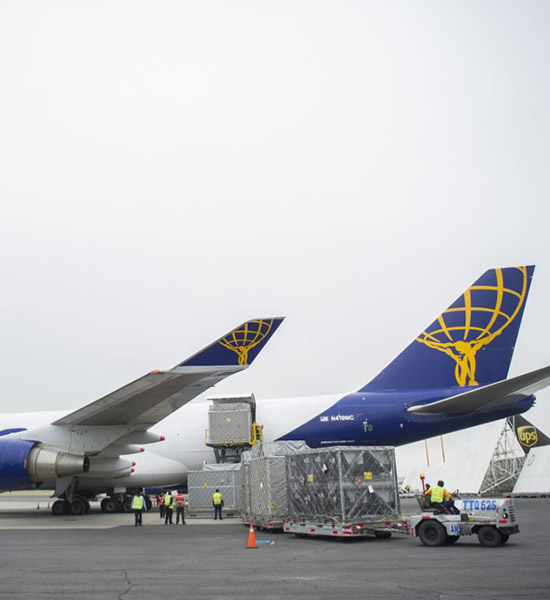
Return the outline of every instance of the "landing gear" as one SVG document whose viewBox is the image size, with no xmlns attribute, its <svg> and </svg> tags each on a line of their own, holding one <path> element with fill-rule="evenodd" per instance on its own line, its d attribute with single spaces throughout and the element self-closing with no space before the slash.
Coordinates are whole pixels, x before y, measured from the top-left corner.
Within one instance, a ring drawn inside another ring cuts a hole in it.
<svg viewBox="0 0 550 600">
<path fill-rule="evenodd" d="M 81 498 L 74 498 L 70 503 L 70 515 L 82 515 L 86 513 L 87 504 L 85 500 Z"/>
<path fill-rule="evenodd" d="M 86 497 L 65 492 L 60 498 L 53 503 L 51 510 L 54 516 L 70 515 L 77 516 L 88 514 L 91 512 L 90 500 Z M 127 513 L 131 512 L 132 495 L 127 493 L 113 494 L 105 498 L 101 502 L 101 508 L 104 513 L 112 513 L 123 512 Z M 149 497 L 144 496 L 145 508 L 147 511 L 151 510 L 152 502 Z"/>
<path fill-rule="evenodd" d="M 72 515 L 78 515 L 89 514 L 91 509 L 89 501 L 83 498 L 76 497 L 71 501 L 64 499 L 59 499 L 54 502 L 51 508 L 52 514 L 53 516 Z"/>
<path fill-rule="evenodd" d="M 101 508 L 103 512 L 110 513 L 114 513 L 120 511 L 120 504 L 115 497 L 109 497 L 103 499 L 101 503 Z"/>
<path fill-rule="evenodd" d="M 123 512 L 128 513 L 132 512 L 131 503 L 132 505 L 132 495 L 118 494 L 120 495 L 113 495 L 103 499 L 101 502 L 101 508 L 103 512 L 110 513 Z M 151 510 L 152 502 L 148 496 L 144 496 L 145 508 L 147 511 Z"/>
<path fill-rule="evenodd" d="M 52 514 L 54 516 L 60 516 L 69 514 L 70 508 L 70 504 L 67 500 L 63 500 L 59 499 L 61 500 L 56 500 L 53 504 L 51 508 Z"/>
</svg>

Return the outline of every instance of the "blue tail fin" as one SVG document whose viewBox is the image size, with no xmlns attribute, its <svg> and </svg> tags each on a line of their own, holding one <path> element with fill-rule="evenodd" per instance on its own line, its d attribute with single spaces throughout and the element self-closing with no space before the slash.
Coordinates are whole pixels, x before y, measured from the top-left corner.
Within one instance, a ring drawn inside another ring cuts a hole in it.
<svg viewBox="0 0 550 600">
<path fill-rule="evenodd" d="M 393 361 L 376 377 L 360 391 L 392 390 L 484 385 L 506 379 L 523 314 L 535 266 L 522 266 L 488 270 L 428 327 Z"/>
<path fill-rule="evenodd" d="M 246 366 L 250 365 L 285 318 L 263 318 L 247 321 L 193 356 L 178 365 L 179 367 L 188 366 Z"/>
</svg>

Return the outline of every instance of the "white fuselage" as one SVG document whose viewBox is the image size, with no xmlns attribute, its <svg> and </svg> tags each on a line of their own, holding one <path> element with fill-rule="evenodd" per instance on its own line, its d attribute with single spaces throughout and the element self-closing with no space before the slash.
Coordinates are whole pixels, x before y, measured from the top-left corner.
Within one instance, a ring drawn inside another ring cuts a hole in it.
<svg viewBox="0 0 550 600">
<path fill-rule="evenodd" d="M 199 398 L 184 406 L 149 430 L 165 437 L 165 441 L 144 446 L 146 451 L 122 456 L 126 460 L 135 462 L 134 472 L 125 476 L 107 477 L 84 475 L 79 477 L 81 484 L 93 488 L 116 488 L 158 486 L 176 484 L 185 480 L 189 470 L 201 469 L 203 464 L 215 462 L 214 451 L 206 445 L 206 432 L 208 425 L 208 409 L 211 404 L 207 399 Z M 295 398 L 257 400 L 256 409 L 256 421 L 264 426 L 264 441 L 272 441 L 278 439 L 309 420 L 335 403 L 343 395 L 329 395 Z M 19 428 L 30 430 L 48 429 L 51 423 L 66 415 L 64 411 L 33 413 L 5 413 L 0 416 L 0 430 Z M 25 431 L 13 435 L 26 439 Z M 55 438 L 50 438 L 50 443 L 55 444 Z"/>
</svg>

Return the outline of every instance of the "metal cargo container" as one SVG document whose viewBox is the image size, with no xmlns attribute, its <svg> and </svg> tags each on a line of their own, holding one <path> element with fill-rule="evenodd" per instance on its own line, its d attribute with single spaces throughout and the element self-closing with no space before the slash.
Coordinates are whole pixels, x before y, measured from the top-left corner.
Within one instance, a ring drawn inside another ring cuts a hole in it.
<svg viewBox="0 0 550 600">
<path fill-rule="evenodd" d="M 235 509 L 240 508 L 240 464 L 221 464 L 219 465 L 205 465 L 202 471 L 188 471 L 188 488 L 189 504 L 190 510 L 212 508 L 212 495 L 218 488 L 223 495 L 224 505 L 225 509 Z"/>
<path fill-rule="evenodd" d="M 252 439 L 253 410 L 251 404 L 247 402 L 227 401 L 214 400 L 214 404 L 209 407 L 208 416 L 208 445 L 233 445 L 250 443 Z"/>
<path fill-rule="evenodd" d="M 295 522 L 306 521 L 345 523 L 378 523 L 399 520 L 400 514 L 397 475 L 393 447 L 346 447 L 340 446 L 290 454 L 286 456 L 286 473 L 288 489 L 288 517 Z"/>
<path fill-rule="evenodd" d="M 241 487 L 240 491 L 241 497 L 241 518 L 246 524 L 250 523 L 251 511 L 250 484 L 250 466 L 249 464 L 250 452 L 243 452 L 241 459 L 240 475 L 241 483 Z"/>
<path fill-rule="evenodd" d="M 308 448 L 304 442 L 270 442 L 258 445 L 242 455 L 241 470 L 241 478 L 242 482 L 241 493 L 242 508 L 241 513 L 243 520 L 250 522 L 258 526 L 269 528 L 281 528 L 288 512 L 285 454 L 297 452 Z"/>
</svg>

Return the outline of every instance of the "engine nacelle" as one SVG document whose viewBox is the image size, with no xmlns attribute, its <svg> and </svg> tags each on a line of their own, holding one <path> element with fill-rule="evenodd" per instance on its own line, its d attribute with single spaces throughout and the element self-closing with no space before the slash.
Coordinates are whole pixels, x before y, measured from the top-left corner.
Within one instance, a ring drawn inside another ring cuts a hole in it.
<svg viewBox="0 0 550 600">
<path fill-rule="evenodd" d="M 30 484 L 38 485 L 45 481 L 50 481 L 58 478 L 72 476 L 86 473 L 89 469 L 89 459 L 85 456 L 76 455 L 45 448 L 39 442 L 24 440 L 14 439 L 12 440 L 0 440 L 0 490 L 4 491 L 28 488 Z"/>
</svg>

